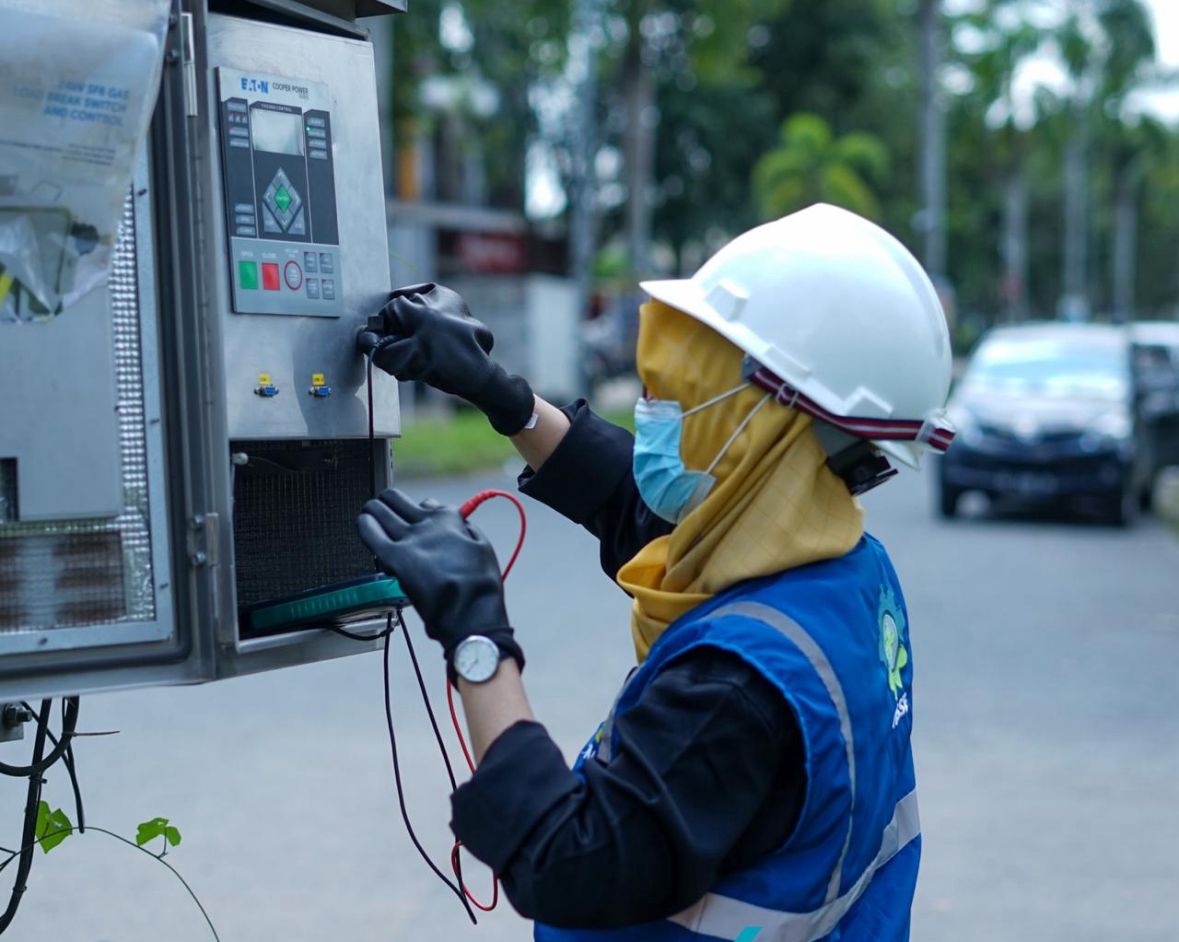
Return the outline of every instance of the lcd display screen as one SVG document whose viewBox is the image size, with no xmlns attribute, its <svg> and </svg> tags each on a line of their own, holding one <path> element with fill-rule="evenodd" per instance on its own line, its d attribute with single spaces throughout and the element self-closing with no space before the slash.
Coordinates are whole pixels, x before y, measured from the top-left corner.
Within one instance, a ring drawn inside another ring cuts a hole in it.
<svg viewBox="0 0 1179 942">
<path fill-rule="evenodd" d="M 302 156 L 304 152 L 302 116 L 298 113 L 257 108 L 253 108 L 251 116 L 251 129 L 253 148 L 260 151 Z"/>
</svg>

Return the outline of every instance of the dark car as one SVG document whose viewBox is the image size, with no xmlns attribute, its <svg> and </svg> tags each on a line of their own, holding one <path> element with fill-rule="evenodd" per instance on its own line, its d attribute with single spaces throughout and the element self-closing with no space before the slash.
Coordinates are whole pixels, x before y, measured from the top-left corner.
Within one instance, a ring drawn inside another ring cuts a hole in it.
<svg viewBox="0 0 1179 942">
<path fill-rule="evenodd" d="M 1179 467 L 1179 322 L 1174 321 L 1137 322 L 1132 327 L 1136 385 L 1138 393 L 1138 409 L 1145 432 L 1153 478 L 1157 478 L 1164 468 Z"/>
<path fill-rule="evenodd" d="M 994 329 L 982 339 L 951 398 L 950 414 L 959 431 L 954 444 L 938 463 L 938 508 L 944 517 L 954 516 L 962 493 L 976 490 L 992 497 L 1018 498 L 1022 503 L 1087 505 L 1118 526 L 1131 523 L 1149 490 L 1151 471 L 1139 421 L 1128 330 L 1114 326 L 1048 323 Z"/>
</svg>

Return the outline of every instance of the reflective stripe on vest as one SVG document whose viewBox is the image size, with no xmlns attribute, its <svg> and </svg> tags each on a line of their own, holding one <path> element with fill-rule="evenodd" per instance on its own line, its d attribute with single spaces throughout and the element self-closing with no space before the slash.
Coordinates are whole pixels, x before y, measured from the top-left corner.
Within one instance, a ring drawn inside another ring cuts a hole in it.
<svg viewBox="0 0 1179 942">
<path fill-rule="evenodd" d="M 716 894 L 707 894 L 694 906 L 669 919 L 689 930 L 712 937 L 735 940 L 750 927 L 758 927 L 757 942 L 814 942 L 829 934 L 840 922 L 867 888 L 876 872 L 920 834 L 920 828 L 915 790 L 897 803 L 891 820 L 884 830 L 880 849 L 858 880 L 846 893 L 816 910 L 806 913 L 787 913 Z"/>
<path fill-rule="evenodd" d="M 803 627 L 783 613 L 762 603 L 750 602 L 739 602 L 721 608 L 711 613 L 711 618 L 719 618 L 729 615 L 742 616 L 765 624 L 775 629 L 788 638 L 808 660 L 823 684 L 837 712 L 841 735 L 844 741 L 849 774 L 851 805 L 854 810 L 856 795 L 856 764 L 851 720 L 843 688 L 828 658 L 819 645 Z M 829 879 L 825 903 L 829 904 L 838 899 L 843 866 L 850 848 L 852 835 L 853 815 L 849 814 L 847 831 L 839 858 Z"/>
<path fill-rule="evenodd" d="M 829 879 L 826 901 L 819 909 L 805 913 L 784 912 L 709 892 L 692 907 L 668 918 L 673 922 L 691 931 L 724 939 L 736 939 L 750 927 L 760 927 L 757 942 L 813 942 L 829 934 L 847 914 L 867 888 L 875 873 L 921 833 L 915 789 L 900 800 L 883 832 L 878 852 L 849 890 L 840 896 L 839 891 L 843 867 L 851 842 L 853 814 L 849 814 L 848 828 L 840 856 Z M 841 734 L 844 739 L 853 810 L 856 796 L 856 767 L 851 720 L 844 693 L 834 669 L 821 647 L 801 625 L 779 611 L 761 603 L 740 602 L 717 609 L 709 615 L 713 618 L 735 615 L 750 618 L 775 629 L 789 639 L 808 660 L 823 684 L 838 715 Z"/>
</svg>

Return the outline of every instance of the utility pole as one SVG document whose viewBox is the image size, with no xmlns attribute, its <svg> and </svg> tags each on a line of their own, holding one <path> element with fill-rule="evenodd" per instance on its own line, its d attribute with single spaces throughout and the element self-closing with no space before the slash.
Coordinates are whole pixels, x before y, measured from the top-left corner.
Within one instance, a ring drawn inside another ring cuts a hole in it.
<svg viewBox="0 0 1179 942">
<path fill-rule="evenodd" d="M 946 147 L 943 105 L 938 82 L 938 71 L 941 61 L 941 27 L 940 0 L 920 0 L 919 15 L 920 49 L 921 138 L 920 145 L 920 173 L 922 204 L 919 227 L 924 237 L 923 261 L 928 272 L 935 281 L 944 278 L 946 263 Z"/>
<path fill-rule="evenodd" d="M 1060 314 L 1065 320 L 1084 321 L 1089 320 L 1088 271 L 1089 215 L 1087 169 L 1088 153 L 1088 115 L 1083 103 L 1077 102 L 1072 106 L 1073 127 L 1066 145 L 1063 169 L 1064 209 L 1063 256 L 1063 290 L 1060 302 Z"/>
<path fill-rule="evenodd" d="M 626 123 L 623 135 L 624 163 L 627 195 L 626 226 L 628 255 L 633 273 L 640 278 L 650 275 L 652 230 L 651 189 L 654 169 L 657 116 L 656 90 L 652 68 L 646 60 L 647 42 L 642 32 L 643 20 L 651 5 L 649 0 L 631 0 L 628 9 L 628 38 L 622 64 L 622 83 L 624 91 Z"/>
<path fill-rule="evenodd" d="M 1086 23 L 1092 22 L 1093 10 L 1088 0 L 1070 0 L 1062 39 L 1068 73 L 1073 85 L 1068 98 L 1070 126 L 1063 159 L 1062 180 L 1064 204 L 1062 243 L 1063 264 L 1061 297 L 1058 303 L 1058 317 L 1070 321 L 1088 321 L 1090 317 L 1089 272 L 1090 206 L 1088 171 L 1091 132 L 1090 123 L 1090 106 L 1096 89 L 1095 50 L 1086 36 Z"/>
<path fill-rule="evenodd" d="M 1134 319 L 1136 262 L 1138 223 L 1138 169 L 1132 165 L 1118 169 L 1116 177 L 1114 195 L 1112 268 L 1113 300 L 1112 314 L 1115 323 L 1126 323 Z"/>
<path fill-rule="evenodd" d="M 575 0 L 570 41 L 570 78 L 578 93 L 572 132 L 571 159 L 573 170 L 570 192 L 568 237 L 569 243 L 569 274 L 574 283 L 579 323 L 585 317 L 590 301 L 596 225 L 596 182 L 595 161 L 598 145 L 596 118 L 597 92 L 597 53 L 593 38 L 600 19 L 600 0 Z M 579 385 L 583 391 L 588 391 L 588 378 L 585 373 L 586 356 L 579 356 Z"/>
<path fill-rule="evenodd" d="M 1014 146 L 1019 150 L 1008 172 L 1004 187 L 1003 233 L 1001 246 L 1004 269 L 1004 291 L 1007 321 L 1018 322 L 1026 319 L 1028 311 L 1027 295 L 1028 269 L 1027 235 L 1028 229 L 1028 190 L 1025 163 L 1021 141 L 1015 139 Z"/>
</svg>

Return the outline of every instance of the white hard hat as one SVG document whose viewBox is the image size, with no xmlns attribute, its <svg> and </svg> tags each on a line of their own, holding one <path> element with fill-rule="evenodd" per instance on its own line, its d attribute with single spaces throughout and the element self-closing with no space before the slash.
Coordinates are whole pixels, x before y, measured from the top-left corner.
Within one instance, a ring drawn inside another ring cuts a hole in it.
<svg viewBox="0 0 1179 942">
<path fill-rule="evenodd" d="M 916 467 L 926 447 L 945 451 L 954 437 L 943 411 L 951 380 L 951 348 L 944 314 L 932 282 L 919 263 L 897 239 L 875 224 L 842 208 L 817 204 L 739 235 L 713 256 L 689 279 L 646 281 L 640 285 L 652 297 L 691 316 L 717 331 L 754 360 L 749 376 L 785 404 L 811 414 L 856 437 L 866 439 L 907 466 Z"/>
</svg>

